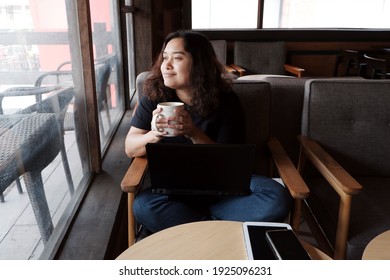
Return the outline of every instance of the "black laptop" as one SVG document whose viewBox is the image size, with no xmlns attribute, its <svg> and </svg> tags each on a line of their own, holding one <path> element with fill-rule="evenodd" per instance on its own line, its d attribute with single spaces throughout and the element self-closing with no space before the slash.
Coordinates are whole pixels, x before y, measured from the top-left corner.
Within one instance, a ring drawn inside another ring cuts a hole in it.
<svg viewBox="0 0 390 280">
<path fill-rule="evenodd" d="M 250 192 L 250 182 L 255 160 L 256 148 L 254 145 L 244 144 L 184 144 L 162 143 L 148 143 L 146 147 L 152 192 L 164 194 L 186 194 L 209 195 L 244 195 Z"/>
</svg>

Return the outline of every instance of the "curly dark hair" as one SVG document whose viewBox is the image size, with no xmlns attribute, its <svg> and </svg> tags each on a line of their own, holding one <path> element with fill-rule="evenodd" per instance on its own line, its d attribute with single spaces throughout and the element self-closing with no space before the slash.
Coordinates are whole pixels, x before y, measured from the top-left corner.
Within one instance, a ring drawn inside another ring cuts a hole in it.
<svg viewBox="0 0 390 280">
<path fill-rule="evenodd" d="M 165 86 L 160 68 L 163 60 L 163 53 L 168 42 L 175 38 L 183 38 L 185 51 L 191 54 L 192 58 L 192 64 L 190 72 L 190 88 L 193 90 L 190 108 L 190 112 L 196 113 L 202 116 L 206 116 L 214 110 L 219 105 L 219 95 L 223 93 L 231 90 L 231 84 L 228 79 L 224 78 L 225 68 L 218 60 L 213 47 L 210 41 L 207 37 L 200 33 L 192 31 L 181 30 L 169 34 L 166 38 L 160 53 L 156 61 L 151 68 L 151 72 L 144 84 L 144 93 L 152 100 L 167 100 L 171 98 L 175 95 L 175 90 Z"/>
</svg>

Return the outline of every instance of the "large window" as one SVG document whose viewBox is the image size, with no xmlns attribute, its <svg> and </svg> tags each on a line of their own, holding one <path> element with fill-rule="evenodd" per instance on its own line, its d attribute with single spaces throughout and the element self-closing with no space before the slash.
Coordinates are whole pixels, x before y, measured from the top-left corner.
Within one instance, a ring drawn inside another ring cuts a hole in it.
<svg viewBox="0 0 390 280">
<path fill-rule="evenodd" d="M 288 0 L 264 0 L 264 13 L 263 28 L 390 28 L 390 0 Z"/>
<path fill-rule="evenodd" d="M 5 0 L 0 2 L 0 201 L 0 259 L 29 259 L 50 258 L 58 246 L 86 190 L 94 171 L 98 171 L 104 151 L 124 111 L 124 97 L 123 78 L 118 1 L 104 0 L 95 1 L 73 0 Z"/>
<path fill-rule="evenodd" d="M 243 0 L 239 1 L 233 0 L 200 0 L 196 1 L 192 1 L 192 28 L 197 29 L 243 28 L 257 28 L 257 20 L 258 0 Z"/>
<path fill-rule="evenodd" d="M 93 34 L 94 58 L 94 62 L 96 85 L 96 93 L 98 109 L 98 118 L 101 146 L 103 150 L 107 144 L 115 125 L 122 116 L 124 105 L 124 99 L 120 97 L 123 92 L 122 69 L 121 40 L 120 42 L 119 27 L 120 23 L 118 14 L 117 1 L 102 0 L 100 1 L 90 1 L 91 17 L 92 30 Z"/>
<path fill-rule="evenodd" d="M 258 25 L 264 28 L 380 28 L 390 28 L 390 0 L 264 0 L 260 1 L 256 0 L 229 1 L 217 0 L 197 0 L 192 2 L 192 29 L 199 29 L 248 28 L 257 28 Z M 262 22 L 258 23 L 259 18 L 263 18 Z M 257 4 L 263 2 L 263 7 Z M 263 16 L 258 17 L 258 14 Z"/>
</svg>

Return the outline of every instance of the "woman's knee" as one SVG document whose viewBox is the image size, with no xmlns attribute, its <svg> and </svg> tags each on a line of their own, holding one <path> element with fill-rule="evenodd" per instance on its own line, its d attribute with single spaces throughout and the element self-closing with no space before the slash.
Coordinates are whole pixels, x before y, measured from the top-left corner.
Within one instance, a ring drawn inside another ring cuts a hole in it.
<svg viewBox="0 0 390 280">
<path fill-rule="evenodd" d="M 278 182 L 270 178 L 260 176 L 256 176 L 252 178 L 251 190 L 253 194 L 258 196 L 262 199 L 266 201 L 266 204 L 268 204 L 269 210 L 268 212 L 270 220 L 280 221 L 286 218 L 290 211 L 292 206 L 292 200 L 291 196 L 286 188 Z"/>
<path fill-rule="evenodd" d="M 137 220 L 143 220 L 145 216 L 146 217 L 150 217 L 152 214 L 157 212 L 155 208 L 158 203 L 159 200 L 165 199 L 161 196 L 155 195 L 150 192 L 146 190 L 147 191 L 140 192 L 135 198 L 133 205 L 133 213 Z"/>
</svg>

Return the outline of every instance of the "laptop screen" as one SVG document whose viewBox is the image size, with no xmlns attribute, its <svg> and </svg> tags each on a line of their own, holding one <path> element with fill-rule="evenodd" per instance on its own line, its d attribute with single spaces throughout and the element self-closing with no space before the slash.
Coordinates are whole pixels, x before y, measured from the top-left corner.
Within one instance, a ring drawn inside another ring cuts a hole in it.
<svg viewBox="0 0 390 280">
<path fill-rule="evenodd" d="M 244 144 L 240 145 L 232 144 L 185 144 L 151 143 L 146 145 L 147 154 L 152 191 L 155 193 L 174 194 L 226 195 L 243 195 L 249 193 L 250 181 L 254 166 L 255 154 L 256 149 L 254 145 Z"/>
</svg>

